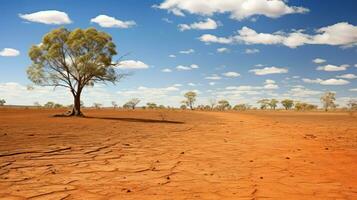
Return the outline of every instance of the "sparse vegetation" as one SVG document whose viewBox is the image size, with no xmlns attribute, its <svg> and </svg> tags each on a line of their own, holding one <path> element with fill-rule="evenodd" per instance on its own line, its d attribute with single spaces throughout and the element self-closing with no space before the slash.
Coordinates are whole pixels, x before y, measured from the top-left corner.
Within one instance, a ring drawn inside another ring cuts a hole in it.
<svg viewBox="0 0 357 200">
<path fill-rule="evenodd" d="M 118 104 L 114 101 L 111 102 L 111 103 L 113 107 L 113 109 L 116 109 L 118 106 Z"/>
<path fill-rule="evenodd" d="M 156 109 L 157 108 L 157 104 L 152 102 L 149 102 L 146 104 L 148 109 Z"/>
<path fill-rule="evenodd" d="M 294 101 L 290 99 L 285 99 L 280 102 L 282 105 L 286 110 L 290 110 L 294 105 Z"/>
<path fill-rule="evenodd" d="M 233 109 L 234 110 L 240 111 L 244 111 L 250 109 L 250 105 L 246 104 L 238 104 L 234 106 Z"/>
<path fill-rule="evenodd" d="M 186 93 L 185 92 L 184 97 L 187 99 L 181 102 L 192 110 L 194 109 L 193 107 L 194 103 L 196 100 L 197 94 L 195 92 L 191 91 L 190 91 Z"/>
<path fill-rule="evenodd" d="M 230 103 L 226 100 L 223 99 L 223 100 L 218 101 L 217 109 L 222 111 L 230 109 L 231 107 Z"/>
<path fill-rule="evenodd" d="M 268 99 L 262 99 L 256 102 L 259 104 L 260 104 L 260 109 L 265 110 L 263 109 L 267 109 L 270 103 L 270 100 Z"/>
<path fill-rule="evenodd" d="M 315 110 L 319 107 L 316 105 L 310 104 L 302 102 L 296 102 L 295 105 L 295 109 L 298 111 L 304 111 Z"/>
<path fill-rule="evenodd" d="M 326 92 L 320 99 L 323 105 L 324 110 L 327 111 L 329 110 L 327 109 L 333 109 L 337 107 L 337 105 L 335 103 L 336 98 L 336 94 L 332 92 Z"/>
<path fill-rule="evenodd" d="M 0 106 L 4 106 L 6 103 L 7 102 L 3 99 L 0 99 Z"/>
<path fill-rule="evenodd" d="M 274 110 L 276 109 L 277 105 L 279 102 L 279 101 L 275 99 L 271 99 L 269 103 L 270 108 Z"/>
<path fill-rule="evenodd" d="M 123 108 L 129 109 L 133 109 L 134 110 L 136 108 L 137 104 L 141 103 L 140 102 L 140 99 L 136 98 L 132 98 L 134 99 L 131 99 L 123 105 Z"/>
<path fill-rule="evenodd" d="M 82 116 L 80 101 L 83 89 L 87 86 L 92 86 L 98 82 L 110 82 L 114 83 L 120 80 L 124 75 L 117 72 L 114 67 L 117 64 L 112 62 L 112 57 L 117 54 L 114 44 L 110 35 L 104 32 L 97 31 L 95 28 L 69 30 L 65 28 L 59 28 L 52 31 L 45 35 L 40 45 L 33 45 L 28 53 L 33 64 L 28 68 L 27 73 L 30 80 L 35 84 L 45 86 L 63 87 L 68 88 L 73 96 L 74 102 L 74 106 L 69 116 Z"/>
<path fill-rule="evenodd" d="M 102 104 L 98 103 L 93 103 L 93 107 L 96 109 L 100 109 L 102 106 Z"/>
</svg>

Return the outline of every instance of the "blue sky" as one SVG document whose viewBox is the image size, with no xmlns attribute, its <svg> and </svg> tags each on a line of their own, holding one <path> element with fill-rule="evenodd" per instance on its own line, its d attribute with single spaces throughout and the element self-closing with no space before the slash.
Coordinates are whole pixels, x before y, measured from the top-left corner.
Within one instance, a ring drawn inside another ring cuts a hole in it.
<svg viewBox="0 0 357 200">
<path fill-rule="evenodd" d="M 1 1 L 0 36 L 0 98 L 6 99 L 9 104 L 32 104 L 36 102 L 44 103 L 50 100 L 65 104 L 71 104 L 72 98 L 65 89 L 57 89 L 36 87 L 30 91 L 26 87 L 31 84 L 26 75 L 26 69 L 31 63 L 27 53 L 30 47 L 40 43 L 42 36 L 51 30 L 63 26 L 69 29 L 94 27 L 112 35 L 117 46 L 119 56 L 129 53 L 122 62 L 128 64 L 117 70 L 133 73 L 116 85 L 99 85 L 87 89 L 83 97 L 86 105 L 96 102 L 109 105 L 112 100 L 121 104 L 131 98 L 140 98 L 143 105 L 147 102 L 176 106 L 180 104 L 184 92 L 191 90 L 199 92 L 198 104 L 207 104 L 209 99 L 228 99 L 232 104 L 249 103 L 253 105 L 259 98 L 289 98 L 319 104 L 319 98 L 324 91 L 333 91 L 337 93 L 338 102 L 342 105 L 350 99 L 357 97 L 357 11 L 357 2 L 353 0 L 332 1 L 310 0 L 295 1 L 239 0 L 202 1 L 172 0 L 141 1 L 137 0 L 109 1 L 72 1 L 68 0 L 48 1 L 13 1 Z"/>
</svg>

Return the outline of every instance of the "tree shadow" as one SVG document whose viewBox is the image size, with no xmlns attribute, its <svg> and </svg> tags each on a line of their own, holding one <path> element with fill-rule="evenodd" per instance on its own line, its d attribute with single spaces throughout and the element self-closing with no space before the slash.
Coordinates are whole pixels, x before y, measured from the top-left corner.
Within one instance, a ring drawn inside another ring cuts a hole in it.
<svg viewBox="0 0 357 200">
<path fill-rule="evenodd" d="M 89 116 L 85 116 L 82 118 L 93 119 L 111 120 L 118 121 L 134 122 L 151 123 L 160 123 L 177 124 L 184 124 L 184 122 L 179 121 L 161 120 L 151 119 L 133 118 L 129 118 L 111 117 L 97 117 Z"/>
</svg>

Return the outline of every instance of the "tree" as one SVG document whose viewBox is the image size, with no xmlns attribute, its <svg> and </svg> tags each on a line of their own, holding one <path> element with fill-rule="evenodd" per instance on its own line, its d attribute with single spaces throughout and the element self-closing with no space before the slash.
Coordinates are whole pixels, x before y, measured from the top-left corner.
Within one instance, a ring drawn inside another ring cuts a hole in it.
<svg viewBox="0 0 357 200">
<path fill-rule="evenodd" d="M 256 102 L 259 104 L 260 104 L 260 109 L 262 109 L 262 110 L 267 108 L 269 106 L 270 102 L 270 100 L 268 99 L 262 99 Z"/>
<path fill-rule="evenodd" d="M 191 91 L 190 91 L 186 93 L 185 92 L 184 97 L 187 99 L 182 102 L 182 103 L 186 104 L 187 107 L 190 107 L 191 110 L 193 110 L 193 106 L 195 101 L 196 101 L 196 98 L 197 94 L 195 92 Z"/>
<path fill-rule="evenodd" d="M 234 106 L 233 109 L 234 110 L 244 111 L 245 110 L 250 109 L 250 105 L 246 104 L 238 104 Z"/>
<path fill-rule="evenodd" d="M 319 108 L 315 105 L 302 102 L 296 102 L 295 105 L 295 109 L 299 111 L 312 110 Z"/>
<path fill-rule="evenodd" d="M 336 94 L 332 92 L 326 92 L 320 99 L 323 105 L 324 110 L 327 111 L 328 111 L 329 108 L 335 108 L 337 105 L 335 103 L 336 98 L 335 97 Z"/>
<path fill-rule="evenodd" d="M 118 106 L 118 104 L 114 101 L 111 102 L 111 103 L 113 107 L 113 109 L 116 109 Z"/>
<path fill-rule="evenodd" d="M 54 102 L 46 102 L 48 103 L 44 104 L 44 107 L 47 108 L 54 108 L 55 104 Z"/>
<path fill-rule="evenodd" d="M 41 104 L 38 102 L 34 102 L 34 106 L 39 108 L 40 106 L 41 108 Z"/>
<path fill-rule="evenodd" d="M 281 101 L 281 103 L 286 110 L 287 110 L 291 109 L 294 105 L 294 101 L 289 99 L 285 99 Z"/>
<path fill-rule="evenodd" d="M 101 82 L 108 82 L 115 83 L 126 75 L 117 72 L 115 68 L 117 64 L 112 62 L 112 57 L 117 54 L 114 44 L 110 35 L 104 32 L 97 31 L 95 28 L 69 30 L 65 28 L 61 28 L 53 30 L 44 36 L 41 44 L 32 46 L 29 52 L 29 56 L 32 61 L 32 65 L 27 70 L 28 77 L 35 85 L 46 86 L 63 87 L 68 88 L 72 95 L 74 100 L 74 105 L 70 116 L 82 116 L 81 108 L 80 104 L 82 91 L 87 86 L 92 86 L 96 83 Z"/>
<path fill-rule="evenodd" d="M 98 103 L 93 103 L 93 107 L 97 109 L 100 109 L 102 106 L 102 104 Z"/>
<path fill-rule="evenodd" d="M 138 98 L 134 98 L 130 100 L 123 105 L 124 108 L 129 108 L 134 110 L 136 106 L 140 101 Z"/>
<path fill-rule="evenodd" d="M 276 109 L 277 105 L 279 102 L 279 101 L 275 99 L 271 99 L 269 103 L 270 108 L 274 110 Z"/>
<path fill-rule="evenodd" d="M 187 106 L 186 105 L 182 105 L 181 104 L 180 109 L 185 110 L 187 109 Z"/>
<path fill-rule="evenodd" d="M 145 105 L 147 105 L 147 108 L 152 109 L 153 109 L 157 108 L 157 104 L 152 102 L 149 102 Z"/>
<path fill-rule="evenodd" d="M 6 102 L 4 99 L 0 99 L 0 106 L 4 106 Z"/>
<path fill-rule="evenodd" d="M 228 101 L 226 100 L 222 100 L 218 101 L 218 106 L 217 104 L 218 109 L 222 111 L 227 109 L 231 109 L 229 108 L 231 107 Z"/>
</svg>

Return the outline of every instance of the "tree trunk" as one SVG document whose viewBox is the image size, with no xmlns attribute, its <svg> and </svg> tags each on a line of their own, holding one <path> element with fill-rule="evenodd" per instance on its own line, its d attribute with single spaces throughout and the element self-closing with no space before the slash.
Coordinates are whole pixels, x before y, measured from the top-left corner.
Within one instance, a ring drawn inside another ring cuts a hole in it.
<svg viewBox="0 0 357 200">
<path fill-rule="evenodd" d="M 76 94 L 78 95 L 74 95 L 74 105 L 71 113 L 70 116 L 83 116 L 83 113 L 81 112 L 81 108 L 80 93 Z"/>
</svg>

